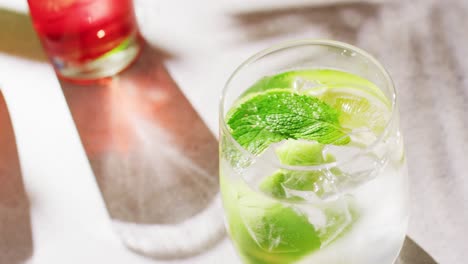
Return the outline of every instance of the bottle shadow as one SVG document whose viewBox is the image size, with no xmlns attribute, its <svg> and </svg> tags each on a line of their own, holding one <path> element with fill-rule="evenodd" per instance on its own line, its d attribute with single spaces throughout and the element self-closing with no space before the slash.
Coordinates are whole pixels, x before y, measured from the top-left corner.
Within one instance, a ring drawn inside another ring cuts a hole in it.
<svg viewBox="0 0 468 264">
<path fill-rule="evenodd" d="M 218 147 L 217 140 L 198 115 L 170 76 L 163 63 L 165 56 L 163 52 L 145 44 L 139 59 L 128 69 L 119 75 L 91 84 L 74 84 L 62 81 L 61 85 L 84 147 L 102 193 L 116 231 L 127 246 L 136 252 L 159 259 L 169 259 L 186 258 L 203 252 L 215 245 L 225 236 L 221 210 L 218 203 Z"/>
<path fill-rule="evenodd" d="M 0 263 L 5 263 L 16 264 L 23 263 L 32 256 L 33 252 L 32 232 L 30 216 L 30 205 L 23 183 L 22 176 L 14 134 L 11 121 L 7 110 L 5 100 L 0 92 Z"/>
</svg>

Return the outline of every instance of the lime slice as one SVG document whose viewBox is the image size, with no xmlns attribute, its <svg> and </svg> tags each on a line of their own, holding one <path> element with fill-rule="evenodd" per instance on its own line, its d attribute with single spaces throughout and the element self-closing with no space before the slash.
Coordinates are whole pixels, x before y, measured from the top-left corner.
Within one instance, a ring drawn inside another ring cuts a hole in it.
<svg viewBox="0 0 468 264">
<path fill-rule="evenodd" d="M 250 239 L 254 240 L 257 247 L 262 252 L 277 255 L 277 258 L 283 256 L 283 262 L 278 261 L 275 263 L 285 263 L 285 256 L 289 260 L 295 259 L 312 251 L 320 248 L 321 242 L 318 233 L 313 225 L 308 221 L 308 217 L 304 214 L 296 209 L 276 202 L 272 202 L 268 205 L 259 206 L 257 199 L 252 199 L 255 198 L 249 195 L 242 197 L 239 201 L 239 211 L 242 222 L 248 233 Z"/>
<path fill-rule="evenodd" d="M 253 191 L 242 183 L 228 185 L 227 179 L 222 174 L 220 183 L 223 194 L 224 205 L 227 213 L 230 234 L 236 246 L 239 250 L 245 262 L 251 264 L 279 264 L 292 263 L 305 256 L 309 253 L 320 248 L 321 244 L 318 232 L 312 224 L 308 220 L 307 216 L 294 208 L 286 206 L 276 201 L 269 199 L 264 196 Z"/>
<path fill-rule="evenodd" d="M 312 192 L 320 197 L 334 189 L 333 183 L 324 170 L 308 171 L 292 170 L 280 169 L 272 175 L 265 178 L 261 183 L 259 187 L 261 191 L 272 197 L 282 200 L 295 201 L 299 201 L 303 200 L 301 197 L 288 192 L 289 191 L 303 191 Z M 330 154 L 324 157 L 323 153 L 324 145 L 318 143 L 299 140 L 288 140 L 276 149 L 277 156 L 282 164 L 293 166 L 308 166 L 319 165 L 335 161 L 334 157 Z M 335 167 L 332 172 L 337 172 Z"/>
<path fill-rule="evenodd" d="M 282 73 L 271 76 L 267 76 L 258 81 L 243 94 L 242 98 L 247 97 L 260 92 L 283 89 L 293 90 L 294 92 L 307 94 L 316 97 L 334 108 L 340 112 L 339 122 L 343 127 L 351 129 L 364 128 L 368 128 L 377 134 L 381 134 L 390 118 L 391 108 L 391 103 L 378 87 L 373 83 L 357 75 L 341 71 L 330 69 L 315 69 L 311 70 L 295 70 Z"/>
<path fill-rule="evenodd" d="M 242 98 L 249 94 L 267 91 L 273 89 L 292 89 L 301 90 L 300 85 L 304 85 L 304 89 L 308 88 L 333 87 L 339 87 L 345 85 L 349 87 L 357 87 L 385 100 L 385 96 L 375 84 L 366 79 L 351 73 L 332 69 L 305 69 L 303 70 L 297 70 L 289 71 L 270 76 L 263 77 L 248 89 L 244 93 L 241 97 Z"/>
<path fill-rule="evenodd" d="M 381 134 L 385 128 L 390 118 L 391 111 L 388 100 L 362 89 L 348 86 L 349 87 L 332 87 L 328 88 L 321 94 L 316 97 L 336 109 L 340 112 L 339 121 L 342 126 L 350 129 L 367 128 L 373 131 L 377 135 Z"/>
<path fill-rule="evenodd" d="M 309 141 L 301 140 L 288 140 L 275 150 L 278 157 L 282 164 L 294 166 L 306 166 L 319 165 L 330 162 L 334 161 L 333 157 L 330 154 L 326 157 L 323 156 L 324 145 L 317 143 Z"/>
<path fill-rule="evenodd" d="M 228 183 L 222 174 L 221 181 L 224 204 L 227 214 L 230 235 L 239 251 L 245 263 L 254 264 L 283 264 L 294 263 L 313 252 L 331 243 L 346 233 L 357 219 L 357 215 L 353 211 L 348 197 L 314 207 L 310 204 L 299 204 L 292 206 L 270 199 L 249 189 L 244 183 Z M 312 221 L 324 222 L 316 227 Z M 319 219 L 311 219 L 315 217 Z"/>
<path fill-rule="evenodd" d="M 292 202 L 297 201 L 304 201 L 303 197 L 299 196 L 300 192 L 314 193 L 318 197 L 322 197 L 325 195 L 336 192 L 336 188 L 334 178 L 340 177 L 342 173 L 338 168 L 333 167 L 329 169 L 306 171 L 281 169 L 275 172 L 274 174 L 264 178 L 259 187 L 262 192 L 276 199 L 285 200 Z M 320 165 L 334 162 L 335 158 L 331 154 L 323 155 L 324 145 L 319 143 L 301 140 L 287 140 L 281 146 L 276 149 L 276 153 L 281 163 L 285 165 L 294 166 L 309 166 Z"/>
</svg>

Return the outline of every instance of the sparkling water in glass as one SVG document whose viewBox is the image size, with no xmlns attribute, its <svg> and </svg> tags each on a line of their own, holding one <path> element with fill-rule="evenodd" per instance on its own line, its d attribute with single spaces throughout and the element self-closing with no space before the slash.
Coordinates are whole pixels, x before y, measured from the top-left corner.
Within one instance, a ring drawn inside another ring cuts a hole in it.
<svg viewBox="0 0 468 264">
<path fill-rule="evenodd" d="M 221 189 L 228 231 L 231 239 L 244 263 L 255 264 L 265 263 L 376 264 L 393 264 L 403 244 L 408 221 L 406 160 L 399 125 L 397 99 L 392 80 L 379 62 L 363 50 L 340 42 L 320 40 L 305 40 L 282 44 L 256 54 L 239 67 L 230 78 L 223 92 L 220 108 L 220 169 Z"/>
</svg>

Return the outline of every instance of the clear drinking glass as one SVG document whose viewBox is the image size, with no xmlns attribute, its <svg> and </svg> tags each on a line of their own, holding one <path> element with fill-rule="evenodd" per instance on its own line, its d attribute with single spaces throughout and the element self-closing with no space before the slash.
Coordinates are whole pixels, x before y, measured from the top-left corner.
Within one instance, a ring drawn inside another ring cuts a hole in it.
<svg viewBox="0 0 468 264">
<path fill-rule="evenodd" d="M 305 40 L 282 44 L 260 52 L 243 63 L 231 76 L 224 89 L 220 106 L 220 183 L 228 230 L 232 241 L 244 263 L 257 264 L 263 263 L 386 264 L 394 263 L 403 244 L 408 220 L 407 195 L 407 172 L 402 138 L 399 127 L 397 98 L 392 81 L 383 66 L 365 51 L 344 43 L 324 40 Z"/>
<path fill-rule="evenodd" d="M 138 37 L 138 30 L 132 0 L 28 0 L 29 7 L 34 26 L 45 50 L 58 75 L 66 79 L 75 80 L 92 80 L 110 76 L 123 70 L 136 58 L 140 50 L 140 45 Z"/>
</svg>

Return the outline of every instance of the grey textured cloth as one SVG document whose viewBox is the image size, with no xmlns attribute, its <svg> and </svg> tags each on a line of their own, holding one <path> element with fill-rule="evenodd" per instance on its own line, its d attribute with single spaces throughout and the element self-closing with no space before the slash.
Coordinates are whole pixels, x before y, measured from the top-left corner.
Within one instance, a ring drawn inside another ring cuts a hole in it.
<svg viewBox="0 0 468 264">
<path fill-rule="evenodd" d="M 411 190 L 411 209 L 412 215 L 408 234 L 440 263 L 467 263 L 468 255 L 468 157 L 466 153 L 468 146 L 468 1 L 464 0 L 455 1 L 403 1 L 380 8 L 376 16 L 363 23 L 360 28 L 356 43 L 377 56 L 385 65 L 393 77 L 399 96 L 402 129 L 405 135 Z"/>
<path fill-rule="evenodd" d="M 400 112 L 402 129 L 405 137 L 411 189 L 411 217 L 408 234 L 440 263 L 455 264 L 467 263 L 468 255 L 468 157 L 467 153 L 468 147 L 468 0 L 430 1 L 409 1 L 401 0 L 378 5 L 352 5 L 342 7 L 340 11 L 329 9 L 330 14 L 338 14 L 337 20 L 342 19 L 343 23 L 328 28 L 334 38 L 352 43 L 368 51 L 379 59 L 389 71 L 394 80 L 399 97 Z"/>
</svg>

